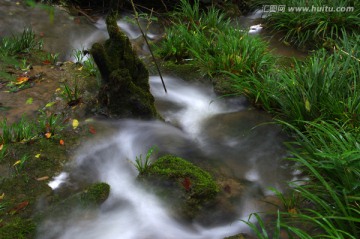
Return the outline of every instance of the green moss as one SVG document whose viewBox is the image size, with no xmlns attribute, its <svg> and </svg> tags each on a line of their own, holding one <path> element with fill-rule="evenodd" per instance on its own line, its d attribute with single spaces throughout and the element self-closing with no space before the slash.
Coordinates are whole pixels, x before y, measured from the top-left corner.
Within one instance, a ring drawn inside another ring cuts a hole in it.
<svg viewBox="0 0 360 239">
<path fill-rule="evenodd" d="M 106 20 L 108 30 L 110 38 L 103 44 L 95 43 L 91 50 L 94 60 L 98 67 L 102 77 L 102 84 L 100 88 L 98 97 L 99 103 L 107 108 L 109 115 L 119 117 L 154 118 L 158 117 L 154 104 L 154 97 L 150 94 L 149 74 L 143 63 L 132 49 L 129 38 L 118 28 L 115 15 L 109 15 Z"/>
<path fill-rule="evenodd" d="M 151 185 L 155 186 L 157 193 L 164 198 L 174 202 L 174 207 L 179 213 L 188 218 L 194 218 L 198 212 L 202 209 L 209 203 L 211 203 L 219 191 L 217 184 L 209 173 L 182 158 L 171 155 L 167 155 L 158 159 L 145 170 L 143 174 L 139 175 L 139 178 L 143 181 Z"/>
<path fill-rule="evenodd" d="M 106 183 L 95 183 L 87 188 L 85 191 L 81 193 L 81 199 L 82 203 L 86 205 L 90 204 L 95 205 L 99 205 L 105 201 L 108 197 L 110 192 L 110 186 Z"/>
<path fill-rule="evenodd" d="M 30 219 L 23 219 L 19 217 L 15 217 L 14 219 L 8 222 L 3 225 L 0 225 L 0 238 L 3 239 L 20 239 L 31 238 L 35 238 L 36 228 L 36 224 Z"/>
</svg>

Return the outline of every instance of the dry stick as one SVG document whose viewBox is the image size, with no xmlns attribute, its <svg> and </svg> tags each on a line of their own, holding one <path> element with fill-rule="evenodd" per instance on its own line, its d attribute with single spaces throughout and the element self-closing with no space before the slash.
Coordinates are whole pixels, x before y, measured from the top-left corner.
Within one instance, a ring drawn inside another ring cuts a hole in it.
<svg viewBox="0 0 360 239">
<path fill-rule="evenodd" d="M 167 93 L 167 91 L 162 75 L 159 67 L 157 63 L 154 55 L 148 42 L 147 38 L 140 25 L 140 23 L 138 17 L 138 12 L 136 10 L 133 0 L 130 0 L 135 15 L 135 19 L 137 24 L 144 39 L 146 44 L 148 47 L 155 64 L 158 72 L 161 79 L 162 83 L 165 93 Z"/>
</svg>

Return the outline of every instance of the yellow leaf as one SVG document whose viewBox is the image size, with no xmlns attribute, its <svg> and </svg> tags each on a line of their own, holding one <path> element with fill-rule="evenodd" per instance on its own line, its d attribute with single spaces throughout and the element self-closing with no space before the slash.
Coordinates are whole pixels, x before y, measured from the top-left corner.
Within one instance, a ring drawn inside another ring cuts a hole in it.
<svg viewBox="0 0 360 239">
<path fill-rule="evenodd" d="M 79 71 L 81 71 L 83 68 L 83 66 L 82 66 L 77 69 Z"/>
<path fill-rule="evenodd" d="M 19 77 L 16 79 L 16 83 L 14 84 L 18 85 L 22 84 L 28 81 L 30 79 L 27 77 Z"/>
<path fill-rule="evenodd" d="M 21 163 L 21 160 L 16 161 L 13 165 L 14 166 L 15 166 Z"/>
<path fill-rule="evenodd" d="M 306 99 L 305 102 L 305 108 L 309 113 L 311 109 L 311 107 L 310 103 L 308 99 Z"/>
<path fill-rule="evenodd" d="M 45 107 L 47 108 L 52 106 L 57 102 L 50 102 L 46 104 Z"/>
<path fill-rule="evenodd" d="M 76 129 L 79 125 L 79 121 L 76 119 L 75 118 L 72 122 L 73 129 Z"/>
<path fill-rule="evenodd" d="M 4 145 L 2 143 L 0 146 L 0 152 L 2 150 Z"/>
<path fill-rule="evenodd" d="M 61 91 L 61 88 L 58 88 L 54 91 L 57 92 Z"/>
<path fill-rule="evenodd" d="M 41 154 L 37 154 L 36 153 L 35 158 L 39 158 Z"/>
<path fill-rule="evenodd" d="M 5 193 L 2 193 L 0 196 L 0 200 L 4 199 L 5 195 Z"/>
<path fill-rule="evenodd" d="M 26 104 L 32 104 L 33 102 L 33 98 L 29 97 L 31 98 L 29 98 L 26 100 Z"/>
<path fill-rule="evenodd" d="M 47 139 L 51 137 L 52 134 L 49 132 L 44 134 L 46 135 L 45 136 Z"/>
</svg>

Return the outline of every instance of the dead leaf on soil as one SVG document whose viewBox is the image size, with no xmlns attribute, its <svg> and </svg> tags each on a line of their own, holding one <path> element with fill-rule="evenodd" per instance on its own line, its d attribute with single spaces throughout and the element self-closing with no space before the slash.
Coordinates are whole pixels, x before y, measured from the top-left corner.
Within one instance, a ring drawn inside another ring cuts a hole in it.
<svg viewBox="0 0 360 239">
<path fill-rule="evenodd" d="M 45 136 L 48 140 L 50 138 L 52 134 L 50 132 L 46 132 L 48 133 L 45 133 Z"/>
<path fill-rule="evenodd" d="M 32 104 L 33 102 L 33 98 L 29 97 L 31 98 L 29 98 L 26 100 L 26 104 Z"/>
<path fill-rule="evenodd" d="M 49 179 L 49 176 L 44 176 L 39 178 L 35 179 L 38 181 L 44 181 Z"/>
<path fill-rule="evenodd" d="M 60 145 L 64 145 L 65 144 L 64 140 L 60 139 L 59 143 Z"/>
<path fill-rule="evenodd" d="M 0 146 L 0 152 L 2 150 L 4 145 L 2 143 Z"/>
<path fill-rule="evenodd" d="M 5 193 L 2 193 L 0 196 L 0 200 L 4 199 L 5 195 Z"/>
<path fill-rule="evenodd" d="M 35 158 L 40 158 L 40 155 L 42 154 L 37 154 L 36 153 Z"/>
<path fill-rule="evenodd" d="M 22 162 L 20 161 L 22 160 L 17 160 L 13 165 L 14 167 Z"/>
<path fill-rule="evenodd" d="M 19 204 L 10 210 L 9 213 L 13 215 L 14 214 L 20 211 L 21 210 L 26 208 L 29 204 L 29 202 L 27 201 L 26 201 L 19 203 Z"/>
<path fill-rule="evenodd" d="M 28 77 L 19 77 L 16 79 L 16 83 L 14 84 L 19 85 L 20 85 L 27 82 L 29 79 Z"/>
</svg>

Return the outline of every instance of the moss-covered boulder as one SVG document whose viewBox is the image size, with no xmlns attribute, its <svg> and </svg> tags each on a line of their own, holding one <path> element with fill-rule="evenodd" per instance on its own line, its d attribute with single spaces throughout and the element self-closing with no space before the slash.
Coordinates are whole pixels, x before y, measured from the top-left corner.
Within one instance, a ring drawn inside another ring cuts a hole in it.
<svg viewBox="0 0 360 239">
<path fill-rule="evenodd" d="M 167 155 L 158 159 L 139 175 L 139 178 L 146 184 L 153 186 L 157 194 L 159 195 L 167 201 L 171 202 L 173 209 L 183 217 L 187 219 L 195 218 L 200 211 L 205 208 L 213 202 L 219 190 L 218 186 L 210 174 L 202 169 L 183 159 L 172 155 Z"/>
<path fill-rule="evenodd" d="M 119 117 L 127 117 L 147 119 L 156 118 L 157 114 L 154 103 L 154 97 L 150 94 L 149 78 L 149 74 L 145 66 L 132 49 L 129 39 L 118 27 L 115 14 L 110 14 L 106 19 L 107 28 L 110 38 L 104 44 L 96 43 L 92 46 L 91 53 L 98 67 L 102 77 L 102 83 L 99 91 L 98 98 L 100 105 L 106 107 L 108 115 Z"/>
</svg>

